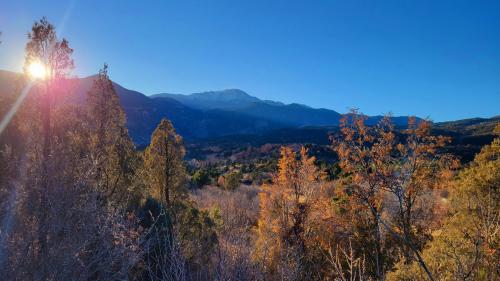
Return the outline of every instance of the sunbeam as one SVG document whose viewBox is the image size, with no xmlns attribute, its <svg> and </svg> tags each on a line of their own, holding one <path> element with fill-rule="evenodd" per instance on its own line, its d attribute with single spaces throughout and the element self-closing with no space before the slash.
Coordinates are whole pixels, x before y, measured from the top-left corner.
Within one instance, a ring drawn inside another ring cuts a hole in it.
<svg viewBox="0 0 500 281">
<path fill-rule="evenodd" d="M 0 122 L 0 135 L 1 135 L 12 119 L 21 105 L 33 86 L 34 81 L 31 81 L 24 87 L 20 95 L 12 106 L 1 121 Z"/>
</svg>

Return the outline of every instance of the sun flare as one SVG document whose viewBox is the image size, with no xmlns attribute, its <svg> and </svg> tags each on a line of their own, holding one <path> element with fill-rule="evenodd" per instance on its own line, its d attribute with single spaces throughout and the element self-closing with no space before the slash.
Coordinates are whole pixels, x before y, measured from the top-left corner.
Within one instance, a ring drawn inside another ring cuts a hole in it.
<svg viewBox="0 0 500 281">
<path fill-rule="evenodd" d="M 45 66 L 41 63 L 37 61 L 33 61 L 35 62 L 30 63 L 28 67 L 29 74 L 32 78 L 37 79 L 41 79 L 41 80 L 45 79 L 47 75 L 47 71 Z"/>
</svg>

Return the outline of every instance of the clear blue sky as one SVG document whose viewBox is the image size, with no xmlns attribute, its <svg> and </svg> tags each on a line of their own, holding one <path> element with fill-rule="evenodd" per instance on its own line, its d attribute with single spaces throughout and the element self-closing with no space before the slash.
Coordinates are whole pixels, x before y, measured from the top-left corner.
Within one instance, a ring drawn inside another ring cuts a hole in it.
<svg viewBox="0 0 500 281">
<path fill-rule="evenodd" d="M 259 98 L 306 104 L 315 107 L 324 107 L 344 112 L 351 107 L 356 107 L 366 114 L 382 114 L 390 111 L 397 115 L 413 114 L 439 121 L 479 116 L 489 117 L 500 113 L 500 1 L 427 1 L 423 0 L 365 1 L 274 1 L 270 0 L 140 1 L 45 1 L 1 0 L 0 5 L 0 28 L 3 42 L 0 46 L 0 69 L 21 71 L 26 34 L 35 20 L 45 16 L 59 28 L 75 50 L 76 75 L 85 76 L 96 72 L 104 61 L 110 65 L 111 78 L 126 87 L 148 94 L 164 92 L 188 93 L 229 88 L 240 88 Z"/>
</svg>

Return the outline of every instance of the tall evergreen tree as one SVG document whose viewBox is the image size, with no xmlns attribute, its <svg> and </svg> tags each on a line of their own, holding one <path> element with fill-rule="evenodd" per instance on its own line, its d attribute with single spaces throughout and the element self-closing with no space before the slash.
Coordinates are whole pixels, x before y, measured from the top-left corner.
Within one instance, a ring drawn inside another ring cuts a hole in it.
<svg viewBox="0 0 500 281">
<path fill-rule="evenodd" d="M 51 216 L 49 212 L 51 204 L 49 200 L 53 187 L 58 177 L 54 174 L 55 169 L 54 160 L 54 139 L 53 135 L 54 123 L 52 119 L 54 98 L 61 89 L 58 86 L 60 81 L 64 80 L 74 66 L 72 56 L 73 51 L 66 39 L 58 40 L 54 26 L 48 22 L 46 18 L 34 23 L 28 35 L 29 40 L 26 45 L 25 71 L 28 75 L 30 64 L 39 63 L 45 68 L 46 74 L 43 81 L 39 81 L 33 86 L 37 94 L 37 104 L 41 105 L 39 109 L 41 124 L 37 124 L 33 127 L 41 128 L 40 135 L 33 131 L 30 145 L 32 176 L 36 187 L 33 200 L 39 211 L 35 214 L 38 227 L 37 232 L 39 246 L 37 254 L 41 277 L 45 278 L 47 271 L 46 264 L 41 260 L 48 256 L 49 238 L 48 229 Z"/>
<path fill-rule="evenodd" d="M 184 183 L 186 175 L 185 167 L 183 161 L 185 154 L 185 150 L 182 139 L 176 132 L 171 122 L 163 118 L 160 123 L 153 133 L 150 144 L 145 151 L 144 160 L 145 173 L 150 186 L 150 194 L 157 199 L 165 203 L 168 208 L 174 201 L 184 196 L 185 192 Z"/>
<path fill-rule="evenodd" d="M 134 169 L 136 161 L 135 156 L 134 145 L 128 134 L 126 126 L 126 118 L 118 96 L 108 75 L 108 66 L 105 64 L 93 82 L 93 84 L 87 96 L 86 106 L 87 110 L 86 121 L 90 134 L 90 155 L 92 160 L 94 176 L 95 181 L 94 186 L 102 193 L 104 202 L 118 202 L 125 199 L 126 192 L 130 185 L 134 174 Z"/>
</svg>

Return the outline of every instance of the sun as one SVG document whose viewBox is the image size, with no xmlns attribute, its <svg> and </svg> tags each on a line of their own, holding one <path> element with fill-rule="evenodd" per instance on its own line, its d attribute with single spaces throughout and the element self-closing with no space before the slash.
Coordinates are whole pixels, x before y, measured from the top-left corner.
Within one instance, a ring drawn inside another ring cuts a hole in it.
<svg viewBox="0 0 500 281">
<path fill-rule="evenodd" d="M 35 62 L 31 62 L 28 67 L 28 71 L 30 76 L 35 79 L 41 79 L 41 80 L 45 79 L 47 75 L 47 71 L 45 66 L 41 63 L 38 61 L 33 61 Z"/>
</svg>

